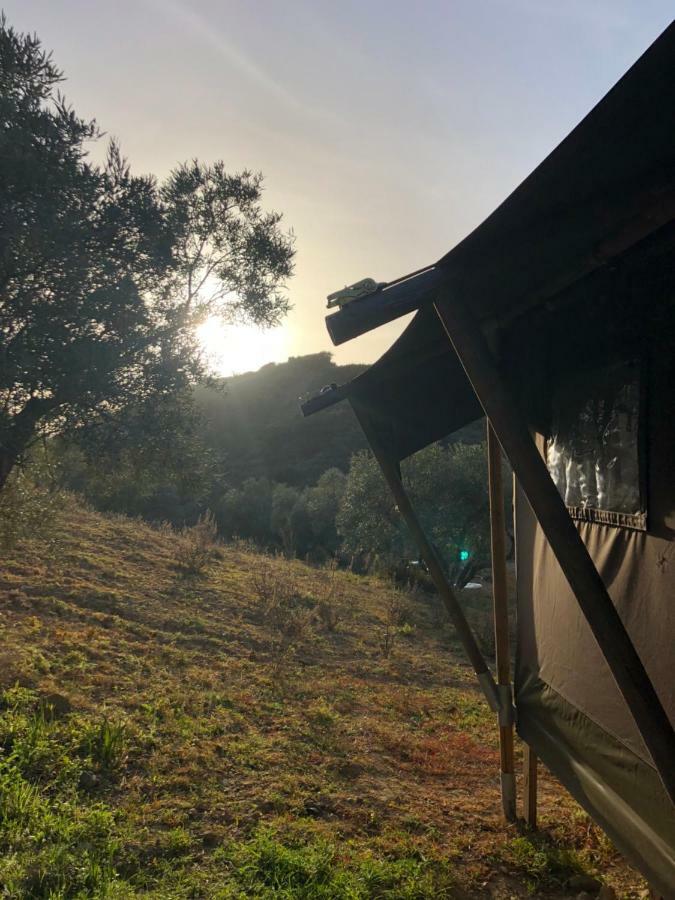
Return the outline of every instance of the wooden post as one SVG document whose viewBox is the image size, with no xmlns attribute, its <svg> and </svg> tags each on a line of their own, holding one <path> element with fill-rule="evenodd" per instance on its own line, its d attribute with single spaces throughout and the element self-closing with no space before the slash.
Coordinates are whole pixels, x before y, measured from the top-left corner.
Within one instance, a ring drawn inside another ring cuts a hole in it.
<svg viewBox="0 0 675 900">
<path fill-rule="evenodd" d="M 537 757 L 535 753 L 528 744 L 524 744 L 523 765 L 523 795 L 524 817 L 527 824 L 531 829 L 536 829 L 537 825 Z"/>
<path fill-rule="evenodd" d="M 504 816 L 507 821 L 516 821 L 516 799 L 513 726 L 508 613 L 508 595 L 506 569 L 505 527 L 501 448 L 493 430 L 488 420 L 487 428 L 488 483 L 489 487 L 493 600 L 496 666 L 498 690 L 502 699 L 502 707 L 505 713 L 500 714 L 499 728 L 501 797 Z"/>
<path fill-rule="evenodd" d="M 398 468 L 381 448 L 376 438 L 372 433 L 367 422 L 363 421 L 355 408 L 356 413 L 393 496 L 399 510 L 417 546 L 467 655 L 474 669 L 491 708 L 496 712 L 499 706 L 499 697 L 495 682 L 458 601 L 440 562 L 421 525 L 403 486 Z"/>
<path fill-rule="evenodd" d="M 669 797 L 675 806 L 675 732 L 606 588 L 529 432 L 528 427 L 499 372 L 480 326 L 463 302 L 445 296 L 434 303 L 437 313 L 495 432 L 512 465 L 514 472 L 565 575 L 642 737 Z"/>
</svg>

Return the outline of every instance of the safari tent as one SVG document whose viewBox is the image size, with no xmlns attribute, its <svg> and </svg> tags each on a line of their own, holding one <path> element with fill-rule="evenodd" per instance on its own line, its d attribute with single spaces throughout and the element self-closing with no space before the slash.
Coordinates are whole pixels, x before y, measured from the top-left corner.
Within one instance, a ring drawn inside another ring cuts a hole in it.
<svg viewBox="0 0 675 900">
<path fill-rule="evenodd" d="M 514 815 L 512 722 L 526 745 L 526 810 L 534 818 L 535 759 L 540 758 L 658 891 L 670 897 L 675 890 L 675 674 L 672 663 L 675 640 L 675 220 L 675 25 L 671 25 L 584 120 L 477 229 L 435 264 L 349 301 L 325 320 L 336 345 L 414 310 L 416 315 L 393 346 L 364 373 L 345 385 L 328 387 L 302 404 L 306 416 L 344 400 L 351 404 L 449 612 L 491 705 L 498 713 L 502 750 L 502 784 L 505 813 Z M 409 502 L 400 473 L 400 460 L 486 415 L 492 500 L 499 496 L 501 446 L 514 471 L 517 587 L 516 662 L 512 689 L 506 640 L 501 503 L 492 502 L 493 572 L 497 642 L 497 684 L 480 652 L 455 594 Z"/>
</svg>

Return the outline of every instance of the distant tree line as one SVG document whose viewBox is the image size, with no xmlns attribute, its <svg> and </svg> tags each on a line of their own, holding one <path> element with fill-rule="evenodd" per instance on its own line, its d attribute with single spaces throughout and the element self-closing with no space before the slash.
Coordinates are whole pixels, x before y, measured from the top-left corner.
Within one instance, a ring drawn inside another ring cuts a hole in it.
<svg viewBox="0 0 675 900">
<path fill-rule="evenodd" d="M 181 410 L 157 404 L 149 416 L 125 414 L 124 427 L 79 441 L 77 436 L 52 442 L 50 452 L 55 481 L 80 494 L 98 508 L 182 526 L 193 524 L 207 509 L 213 514 L 223 539 L 246 538 L 267 549 L 318 560 L 337 555 L 364 571 L 376 563 L 391 568 L 418 555 L 347 403 L 309 419 L 302 419 L 296 399 L 302 388 L 319 386 L 330 380 L 345 381 L 358 367 L 335 366 L 328 354 L 317 354 L 274 365 L 198 391 L 197 402 Z M 483 421 L 455 434 L 452 440 L 433 445 L 403 462 L 402 473 L 427 532 L 451 574 L 483 567 L 488 559 L 488 503 Z"/>
<path fill-rule="evenodd" d="M 238 484 L 228 483 L 197 431 L 192 440 L 177 441 L 184 455 L 172 476 L 150 452 L 147 465 L 141 465 L 138 446 L 128 458 L 122 451 L 113 463 L 107 454 L 104 464 L 85 455 L 79 447 L 63 445 L 52 457 L 52 469 L 59 484 L 76 491 L 100 509 L 113 510 L 157 521 L 168 521 L 178 527 L 195 522 L 207 509 L 213 514 L 223 539 L 244 538 L 265 549 L 319 561 L 334 556 L 364 572 L 376 565 L 390 569 L 413 562 L 418 556 L 373 456 L 366 450 L 355 451 L 345 471 L 333 466 L 325 471 L 310 485 L 293 485 L 251 474 Z M 429 536 L 453 578 L 483 568 L 489 561 L 489 511 L 484 443 L 433 444 L 402 463 L 402 476 Z"/>
</svg>

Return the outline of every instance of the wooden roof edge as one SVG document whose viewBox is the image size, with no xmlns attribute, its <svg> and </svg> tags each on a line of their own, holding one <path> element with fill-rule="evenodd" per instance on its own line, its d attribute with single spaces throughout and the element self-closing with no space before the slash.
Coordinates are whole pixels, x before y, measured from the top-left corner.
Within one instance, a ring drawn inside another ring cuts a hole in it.
<svg viewBox="0 0 675 900">
<path fill-rule="evenodd" d="M 438 290 L 444 281 L 444 273 L 437 266 L 432 265 L 418 274 L 395 282 L 381 290 L 346 305 L 337 312 L 327 316 L 325 320 L 327 329 L 333 343 L 337 346 L 418 309 L 422 305 L 433 302 Z"/>
<path fill-rule="evenodd" d="M 332 406 L 346 398 L 347 394 L 344 390 L 344 386 L 339 386 L 335 384 L 331 384 L 324 387 L 306 399 L 300 398 L 300 411 L 305 418 Z"/>
</svg>

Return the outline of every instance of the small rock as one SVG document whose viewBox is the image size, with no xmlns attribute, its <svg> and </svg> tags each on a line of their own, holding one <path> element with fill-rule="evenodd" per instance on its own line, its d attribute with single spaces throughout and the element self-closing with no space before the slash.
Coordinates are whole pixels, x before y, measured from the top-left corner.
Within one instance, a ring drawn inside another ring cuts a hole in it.
<svg viewBox="0 0 675 900">
<path fill-rule="evenodd" d="M 598 896 L 598 900 L 617 900 L 617 895 L 615 891 L 611 886 L 607 885 L 603 885 L 600 890 Z"/>
<path fill-rule="evenodd" d="M 595 895 L 584 891 L 582 891 L 576 896 L 575 900 L 595 900 Z"/>
<path fill-rule="evenodd" d="M 568 882 L 568 886 L 570 889 L 588 893 L 595 898 L 602 887 L 602 883 L 598 879 L 586 874 L 578 874 L 571 877 Z"/>
<path fill-rule="evenodd" d="M 85 769 L 80 775 L 79 780 L 79 788 L 85 790 L 91 790 L 98 786 L 100 782 L 99 776 L 92 772 Z"/>
</svg>

